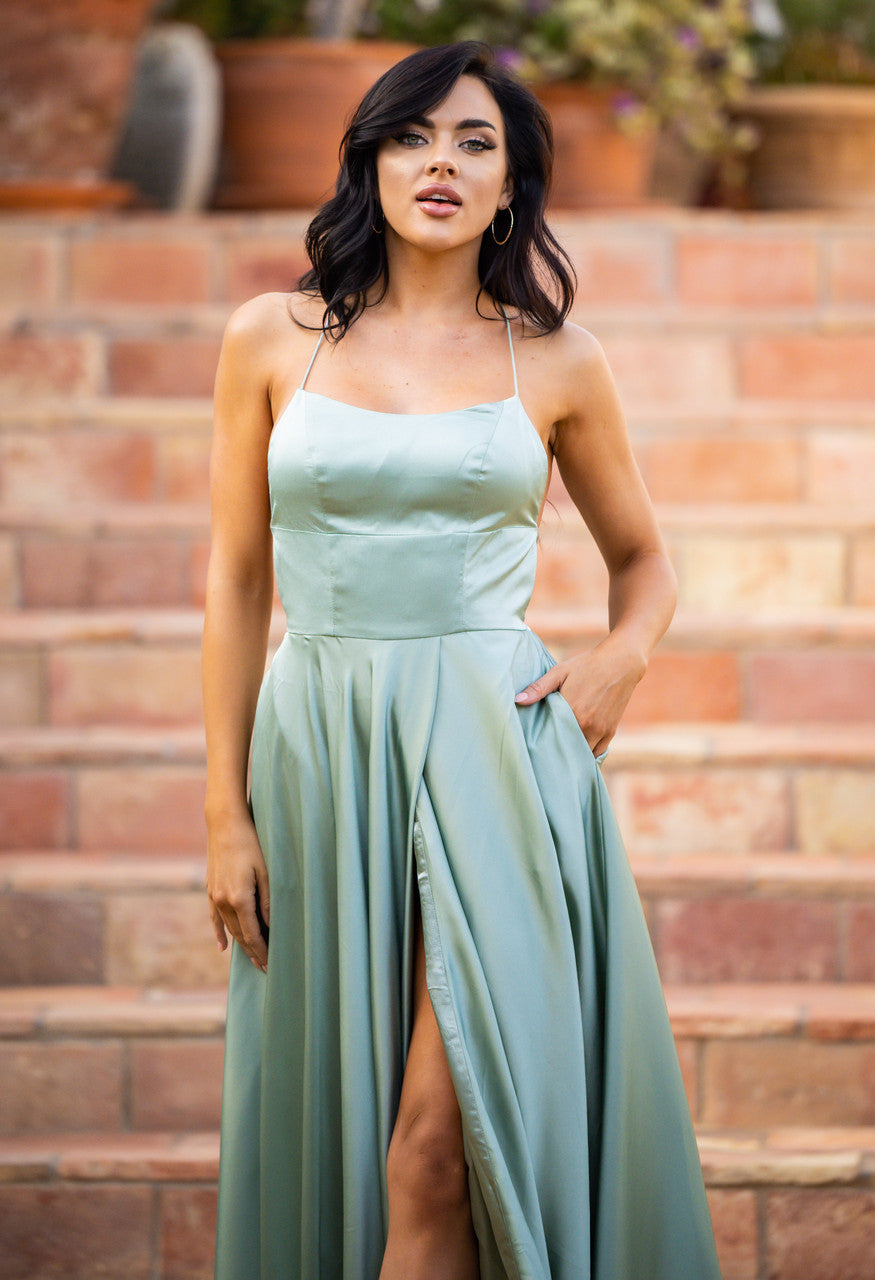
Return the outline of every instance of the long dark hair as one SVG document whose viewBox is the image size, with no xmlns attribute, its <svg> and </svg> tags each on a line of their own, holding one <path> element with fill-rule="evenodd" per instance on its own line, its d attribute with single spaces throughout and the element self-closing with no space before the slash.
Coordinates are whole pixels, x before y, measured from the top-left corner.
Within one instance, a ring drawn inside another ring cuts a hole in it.
<svg viewBox="0 0 875 1280">
<path fill-rule="evenodd" d="M 501 307 L 511 307 L 538 332 L 549 333 L 560 327 L 572 305 L 576 280 L 571 262 L 546 225 L 544 213 L 552 169 L 553 145 L 550 118 L 531 92 L 498 64 L 490 47 L 474 40 L 416 51 L 385 72 L 367 92 L 352 117 L 340 146 L 340 170 L 334 194 L 318 211 L 306 231 L 305 247 L 312 265 L 297 284 L 301 291 L 324 299 L 323 327 L 331 338 L 340 339 L 366 307 L 368 291 L 382 281 L 384 297 L 389 278 L 384 236 L 373 230 L 381 218 L 376 163 L 378 146 L 388 137 L 444 100 L 464 73 L 479 78 L 495 98 L 504 120 L 509 171 L 513 181 L 513 234 L 500 246 L 489 233 L 482 236 L 478 267 L 480 295 L 486 290 Z"/>
</svg>

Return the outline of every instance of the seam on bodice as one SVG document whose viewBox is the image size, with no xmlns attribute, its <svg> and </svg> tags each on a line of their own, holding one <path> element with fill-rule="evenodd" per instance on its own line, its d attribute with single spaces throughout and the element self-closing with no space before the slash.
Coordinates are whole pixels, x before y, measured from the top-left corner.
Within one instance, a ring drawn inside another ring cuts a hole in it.
<svg viewBox="0 0 875 1280">
<path fill-rule="evenodd" d="M 314 508 L 324 528 L 328 523 L 327 510 L 323 495 L 318 472 L 316 451 L 311 437 L 310 426 L 305 397 L 298 397 L 299 401 L 305 444 L 305 461 L 310 480 L 314 490 Z M 333 549 L 327 567 L 327 589 L 333 631 L 337 629 L 336 588 L 336 563 Z"/>
<path fill-rule="evenodd" d="M 475 501 L 481 485 L 486 465 L 497 431 L 503 419 L 507 401 L 502 401 L 500 410 L 496 416 L 491 432 L 485 443 L 479 469 L 476 477 L 470 488 L 470 500 L 468 509 L 467 520 L 468 527 L 458 587 L 460 600 L 464 606 L 470 558 L 470 545 L 475 514 Z"/>
</svg>

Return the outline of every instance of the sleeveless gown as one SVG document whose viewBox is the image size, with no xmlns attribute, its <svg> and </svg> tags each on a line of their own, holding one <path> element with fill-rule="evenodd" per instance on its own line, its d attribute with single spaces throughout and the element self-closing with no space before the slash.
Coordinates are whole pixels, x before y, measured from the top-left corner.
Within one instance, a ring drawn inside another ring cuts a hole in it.
<svg viewBox="0 0 875 1280">
<path fill-rule="evenodd" d="M 420 894 L 428 987 L 461 1112 L 472 1212 L 485 1280 L 720 1280 L 714 1241 L 691 1119 L 645 920 L 600 770 L 570 705 L 559 691 L 524 707 L 513 696 L 555 663 L 525 619 L 536 570 L 537 519 L 548 476 L 547 454 L 520 401 L 508 324 L 515 393 L 508 399 L 435 414 L 391 414 L 355 407 L 306 390 L 303 382 L 275 424 L 267 456 L 275 566 L 288 629 L 262 684 L 253 731 L 250 804 L 271 880 L 271 924 L 266 975 L 234 946 L 229 984 L 215 1280 L 378 1280 L 387 1231 L 386 1155 L 396 1115 L 412 1022 L 413 892 Z"/>
</svg>

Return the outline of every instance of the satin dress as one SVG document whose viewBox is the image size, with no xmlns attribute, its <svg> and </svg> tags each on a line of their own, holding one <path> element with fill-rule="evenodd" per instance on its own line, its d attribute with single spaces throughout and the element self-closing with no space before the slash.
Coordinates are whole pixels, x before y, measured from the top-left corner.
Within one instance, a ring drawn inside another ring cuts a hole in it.
<svg viewBox="0 0 875 1280">
<path fill-rule="evenodd" d="M 720 1280 L 696 1143 L 667 1012 L 642 909 L 600 770 L 571 707 L 559 690 L 528 706 L 513 697 L 556 661 L 524 620 L 536 572 L 538 515 L 550 471 L 544 446 L 520 402 L 508 323 L 513 396 L 438 414 L 393 414 L 355 407 L 305 389 L 306 378 L 273 427 L 268 462 L 275 570 L 288 628 L 261 686 L 253 730 L 250 804 L 271 880 L 271 920 L 267 974 L 233 948 L 228 999 L 215 1280 L 377 1280 L 387 1235 L 386 1155 L 397 1111 L 412 1023 L 414 893 L 419 893 L 430 995 L 459 1104 L 482 1280 Z"/>
</svg>

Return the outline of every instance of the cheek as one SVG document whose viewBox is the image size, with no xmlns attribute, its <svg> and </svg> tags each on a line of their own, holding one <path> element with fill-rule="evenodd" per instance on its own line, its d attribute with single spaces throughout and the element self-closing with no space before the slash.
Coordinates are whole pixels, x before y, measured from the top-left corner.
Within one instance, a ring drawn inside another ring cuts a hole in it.
<svg viewBox="0 0 875 1280">
<path fill-rule="evenodd" d="M 378 158 L 377 167 L 377 178 L 379 195 L 382 203 L 390 203 L 409 185 L 410 177 L 408 170 L 409 166 L 405 165 L 403 157 L 394 156 Z"/>
</svg>

